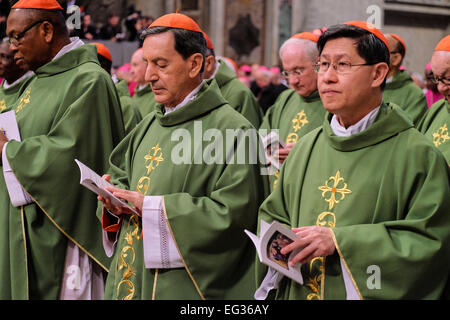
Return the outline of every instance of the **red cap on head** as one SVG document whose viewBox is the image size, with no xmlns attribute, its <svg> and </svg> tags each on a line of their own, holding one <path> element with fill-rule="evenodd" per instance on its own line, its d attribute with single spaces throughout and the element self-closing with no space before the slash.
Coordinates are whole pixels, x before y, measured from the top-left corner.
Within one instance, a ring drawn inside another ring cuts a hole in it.
<svg viewBox="0 0 450 320">
<path fill-rule="evenodd" d="M 364 21 L 350 21 L 343 24 L 355 26 L 365 30 L 373 34 L 374 35 L 384 43 L 388 49 L 390 51 L 389 46 L 387 41 L 385 37 L 382 32 L 373 25 Z"/>
<path fill-rule="evenodd" d="M 97 50 L 97 53 L 107 59 L 112 62 L 112 57 L 111 53 L 107 47 L 104 44 L 100 43 L 88 43 L 91 45 L 95 45 Z"/>
<path fill-rule="evenodd" d="M 59 3 L 55 0 L 20 0 L 11 8 L 14 9 L 36 9 L 55 10 L 63 10 L 63 9 Z"/>
<path fill-rule="evenodd" d="M 437 45 L 435 49 L 435 51 L 450 51 L 450 35 L 448 35 L 442 39 Z"/>
<path fill-rule="evenodd" d="M 171 14 L 167 14 L 155 20 L 148 28 L 157 27 L 167 27 L 181 29 L 198 32 L 203 33 L 203 32 L 195 21 L 191 18 L 185 15 L 177 13 L 173 13 Z"/>
<path fill-rule="evenodd" d="M 319 38 L 319 36 L 313 33 L 309 32 L 301 32 L 303 33 L 298 33 L 292 36 L 291 38 L 304 39 L 312 41 L 317 43 Z"/>
<path fill-rule="evenodd" d="M 208 35 L 204 32 L 203 33 L 203 34 L 206 40 L 207 46 L 208 49 L 213 50 L 214 50 L 214 48 L 213 44 Z"/>
<path fill-rule="evenodd" d="M 399 35 L 392 33 L 388 34 L 391 36 L 401 43 L 405 51 L 406 54 L 406 45 L 404 41 Z"/>
</svg>

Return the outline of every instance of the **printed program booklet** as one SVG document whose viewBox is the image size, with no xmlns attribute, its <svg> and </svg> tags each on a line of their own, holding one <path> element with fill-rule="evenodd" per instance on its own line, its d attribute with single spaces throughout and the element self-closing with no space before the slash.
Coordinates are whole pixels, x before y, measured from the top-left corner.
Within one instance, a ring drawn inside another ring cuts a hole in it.
<svg viewBox="0 0 450 320">
<path fill-rule="evenodd" d="M 265 152 L 266 160 L 271 163 L 270 164 L 276 168 L 276 170 L 280 170 L 280 169 L 282 165 L 278 160 L 273 157 L 273 155 L 281 146 L 281 148 L 285 148 L 286 146 L 285 142 L 281 140 L 277 132 L 276 131 L 272 131 L 271 133 L 266 136 L 262 138 L 262 142 Z"/>
<path fill-rule="evenodd" d="M 109 191 L 104 188 L 109 187 L 113 187 L 115 186 L 105 180 L 95 172 L 78 160 L 76 158 L 75 161 L 79 167 L 81 176 L 80 180 L 80 184 L 98 195 L 102 196 L 104 198 L 109 198 L 111 202 L 114 206 L 121 207 L 126 207 L 130 210 L 137 215 L 139 215 L 138 212 L 125 202 L 115 196 Z"/>
<path fill-rule="evenodd" d="M 289 265 L 289 261 L 302 249 L 295 250 L 286 255 L 281 254 L 281 249 L 293 242 L 297 237 L 293 231 L 276 221 L 270 224 L 261 219 L 260 237 L 247 230 L 245 232 L 253 242 L 256 248 L 259 259 L 262 263 L 278 271 L 287 277 L 303 285 L 303 278 L 301 272 L 301 264 L 297 264 L 293 267 Z"/>
</svg>

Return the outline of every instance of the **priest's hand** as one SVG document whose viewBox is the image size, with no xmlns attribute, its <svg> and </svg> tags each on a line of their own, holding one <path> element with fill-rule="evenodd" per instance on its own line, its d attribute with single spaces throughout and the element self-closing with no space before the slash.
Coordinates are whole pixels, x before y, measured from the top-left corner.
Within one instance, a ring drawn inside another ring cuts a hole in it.
<svg viewBox="0 0 450 320">
<path fill-rule="evenodd" d="M 317 257 L 325 257 L 333 254 L 336 248 L 333 239 L 332 232 L 330 228 L 315 226 L 309 226 L 311 227 L 294 228 L 292 229 L 298 237 L 296 240 L 282 249 L 281 253 L 285 255 L 296 249 L 303 249 L 288 263 L 292 266 L 298 263 L 304 264 Z"/>
<path fill-rule="evenodd" d="M 3 130 L 0 130 L 0 157 L 2 154 L 3 149 L 4 145 L 8 142 L 8 140 Z"/>
<path fill-rule="evenodd" d="M 142 209 L 143 205 L 144 197 L 141 193 L 120 189 L 115 187 L 106 187 L 106 189 L 112 193 L 116 197 L 127 201 L 134 205 L 134 209 L 138 212 L 139 215 L 142 215 Z M 129 208 L 125 207 L 118 207 L 113 205 L 109 199 L 98 196 L 98 200 L 102 202 L 104 207 L 109 211 L 115 215 L 130 214 L 135 214 Z M 105 175 L 101 177 L 108 182 L 110 182 L 111 175 Z"/>
<path fill-rule="evenodd" d="M 273 157 L 277 159 L 282 165 L 296 143 L 288 143 L 285 148 L 281 148 L 281 147 L 276 151 L 274 152 Z"/>
</svg>

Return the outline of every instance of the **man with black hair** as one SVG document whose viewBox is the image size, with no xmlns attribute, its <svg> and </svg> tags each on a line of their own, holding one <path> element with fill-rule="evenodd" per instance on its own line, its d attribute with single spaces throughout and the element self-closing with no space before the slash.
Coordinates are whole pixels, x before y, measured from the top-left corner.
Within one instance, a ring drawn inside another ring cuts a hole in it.
<svg viewBox="0 0 450 320">
<path fill-rule="evenodd" d="M 318 40 L 319 58 L 316 68 L 318 75 L 318 88 L 324 106 L 328 113 L 323 125 L 299 140 L 284 163 L 276 188 L 260 208 L 259 217 L 269 223 L 275 220 L 290 226 L 297 236 L 296 240 L 282 249 L 281 253 L 289 256 L 290 266 L 300 264 L 303 277 L 303 284 L 282 277 L 273 269 L 258 265 L 260 286 L 254 297 L 263 300 L 271 289 L 276 288 L 275 299 L 438 299 L 442 297 L 449 274 L 450 250 L 450 179 L 445 157 L 417 130 L 402 109 L 394 104 L 382 102 L 382 88 L 389 70 L 389 53 L 387 41 L 381 32 L 372 25 L 360 20 L 329 27 Z"/>
<path fill-rule="evenodd" d="M 114 207 L 107 198 L 98 197 L 103 203 L 98 212 L 103 222 L 105 251 L 114 257 L 107 281 L 105 296 L 109 299 L 173 299 L 177 300 L 218 299 L 250 299 L 255 289 L 254 256 L 250 239 L 244 234 L 244 229 L 255 230 L 257 211 L 264 197 L 259 165 L 250 163 L 246 152 L 244 161 L 237 162 L 238 150 L 242 152 L 247 140 L 226 133 L 238 131 L 244 135 L 254 128 L 249 121 L 231 107 L 222 96 L 216 81 L 202 79 L 206 49 L 206 42 L 198 25 L 190 18 L 181 14 L 168 14 L 156 20 L 144 33 L 143 57 L 147 63 L 146 80 L 151 84 L 157 103 L 156 109 L 146 116 L 135 130 L 122 141 L 110 158 L 111 168 L 104 177 L 117 187 L 107 189 L 135 206 L 136 214 L 125 207 Z"/>
<path fill-rule="evenodd" d="M 26 66 L 18 67 L 14 61 L 13 55 L 9 49 L 9 42 L 3 41 L 0 45 L 0 78 L 4 78 L 0 84 L 0 112 L 8 111 L 22 94 L 25 89 L 32 79 L 34 75 L 33 71 L 28 71 Z"/>
<path fill-rule="evenodd" d="M 107 170 L 108 156 L 125 135 L 119 101 L 112 80 L 100 67 L 95 48 L 85 44 L 79 39 L 70 39 L 61 7 L 56 0 L 21 0 L 14 5 L 8 18 L 7 32 L 14 61 L 20 66 L 28 66 L 36 75 L 11 108 L 15 113 L 22 141 L 8 140 L 0 130 L 0 155 L 2 159 L 0 182 L 0 250 L 0 299 L 102 299 L 104 292 L 104 272 L 108 271 L 109 261 L 102 247 L 102 238 L 98 231 L 100 224 L 93 213 L 97 206 L 96 198 L 90 191 L 80 186 L 79 170 L 74 160 L 79 160 L 98 172 Z"/>
<path fill-rule="evenodd" d="M 383 93 L 383 97 L 384 101 L 394 103 L 401 107 L 408 115 L 416 127 L 419 122 L 428 108 L 426 98 L 420 87 L 417 86 L 409 74 L 406 70 L 400 70 L 401 67 L 406 54 L 406 45 L 403 39 L 395 33 L 385 34 L 390 50 L 390 69 L 388 75 L 386 86 Z"/>
<path fill-rule="evenodd" d="M 215 79 L 219 87 L 224 98 L 234 109 L 240 113 L 256 127 L 254 128 L 259 128 L 262 120 L 263 113 L 255 97 L 248 87 L 246 86 L 237 78 L 236 73 L 227 66 L 226 62 L 216 58 L 214 50 L 214 45 L 205 32 L 204 35 L 207 42 L 207 49 L 205 65 L 204 79 Z"/>
</svg>

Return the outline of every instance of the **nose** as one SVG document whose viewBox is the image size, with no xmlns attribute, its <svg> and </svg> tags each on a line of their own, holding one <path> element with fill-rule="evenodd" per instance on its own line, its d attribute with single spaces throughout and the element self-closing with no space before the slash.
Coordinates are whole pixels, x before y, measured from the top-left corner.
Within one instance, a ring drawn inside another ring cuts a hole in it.
<svg viewBox="0 0 450 320">
<path fill-rule="evenodd" d="M 437 85 L 437 87 L 438 91 L 444 95 L 450 90 L 450 85 L 447 85 L 445 84 L 441 81 L 439 81 Z"/>
<path fill-rule="evenodd" d="M 158 80 L 159 78 L 156 71 L 156 68 L 154 68 L 150 65 L 152 64 L 150 62 L 147 66 L 145 74 L 145 81 L 148 82 L 154 82 Z"/>
<path fill-rule="evenodd" d="M 329 83 L 333 83 L 338 81 L 338 78 L 336 70 L 334 69 L 332 65 L 331 64 L 327 71 L 318 73 L 318 81 L 321 82 Z"/>
</svg>

